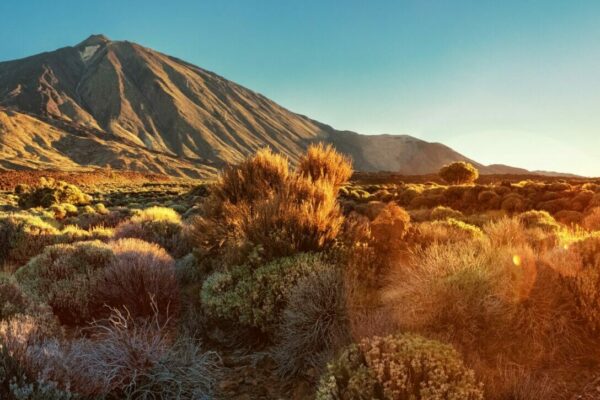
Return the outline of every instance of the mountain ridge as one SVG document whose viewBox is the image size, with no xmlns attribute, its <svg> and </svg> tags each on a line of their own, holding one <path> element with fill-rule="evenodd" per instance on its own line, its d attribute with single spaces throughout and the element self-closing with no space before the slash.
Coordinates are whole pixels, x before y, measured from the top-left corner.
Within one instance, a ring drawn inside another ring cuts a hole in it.
<svg viewBox="0 0 600 400">
<path fill-rule="evenodd" d="M 38 168 L 43 165 L 80 167 L 107 166 L 193 177 L 211 175 L 224 165 L 237 162 L 258 149 L 267 146 L 286 154 L 293 163 L 310 143 L 321 141 L 333 144 L 337 149 L 351 157 L 357 170 L 368 171 L 386 170 L 407 174 L 422 174 L 434 172 L 447 163 L 462 160 L 471 162 L 483 172 L 518 173 L 525 170 L 511 167 L 488 167 L 469 159 L 440 143 L 431 143 L 406 135 L 363 135 L 350 131 L 342 131 L 289 110 L 264 96 L 193 64 L 128 41 L 113 41 L 97 33 L 74 45 L 16 60 L 0 62 L 0 114 L 5 122 L 0 124 L 0 168 Z M 89 157 L 90 147 L 98 150 L 94 157 Z"/>
</svg>

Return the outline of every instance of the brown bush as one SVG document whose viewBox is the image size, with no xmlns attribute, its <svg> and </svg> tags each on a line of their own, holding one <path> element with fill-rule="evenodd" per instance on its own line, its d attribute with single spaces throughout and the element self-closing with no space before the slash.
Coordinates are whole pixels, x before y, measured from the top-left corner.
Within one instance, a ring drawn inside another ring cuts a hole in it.
<svg viewBox="0 0 600 400">
<path fill-rule="evenodd" d="M 148 243 L 137 239 L 122 239 L 110 244 L 110 248 L 114 253 L 114 257 L 107 267 L 100 272 L 91 291 L 92 307 L 95 316 L 106 316 L 111 309 L 126 309 L 133 318 L 147 318 L 152 317 L 156 311 L 162 322 L 177 316 L 179 309 L 179 289 L 175 274 L 175 262 L 167 252 L 155 244 Z"/>
<path fill-rule="evenodd" d="M 586 229 L 592 231 L 600 231 L 600 207 L 596 207 L 591 210 L 582 220 L 581 225 Z"/>
<path fill-rule="evenodd" d="M 350 160 L 345 156 L 337 152 L 331 144 L 326 145 L 320 143 L 309 146 L 305 154 L 300 157 L 298 168 L 298 172 L 302 175 L 310 178 L 314 181 L 322 180 L 326 180 L 336 188 L 338 188 L 349 180 L 352 174 L 352 165 Z"/>
<path fill-rule="evenodd" d="M 80 242 L 73 244 L 60 244 L 46 247 L 43 252 L 17 271 L 14 275 L 26 292 L 32 295 L 32 297 L 48 304 L 61 323 L 69 325 L 78 325 L 90 321 L 94 316 L 90 306 L 90 297 L 91 289 L 95 284 L 99 272 L 103 269 L 113 260 L 114 254 L 108 245 L 98 241 L 91 242 Z"/>
<path fill-rule="evenodd" d="M 341 228 L 343 217 L 337 199 L 337 188 L 325 179 L 312 180 L 299 174 L 289 172 L 286 159 L 267 151 L 262 151 L 237 166 L 232 166 L 225 171 L 203 208 L 202 215 L 196 218 L 192 224 L 191 234 L 197 244 L 218 263 L 229 264 L 241 264 L 246 262 L 249 254 L 254 253 L 260 258 L 267 260 L 300 252 L 323 250 L 333 243 Z M 328 150 L 326 154 L 335 159 L 337 153 Z"/>
</svg>

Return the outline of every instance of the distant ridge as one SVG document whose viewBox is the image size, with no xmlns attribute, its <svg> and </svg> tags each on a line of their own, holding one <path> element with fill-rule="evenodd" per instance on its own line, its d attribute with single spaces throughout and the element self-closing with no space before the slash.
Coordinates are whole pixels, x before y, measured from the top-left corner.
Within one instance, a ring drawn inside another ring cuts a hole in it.
<svg viewBox="0 0 600 400">
<path fill-rule="evenodd" d="M 405 174 L 424 174 L 434 172 L 447 163 L 460 160 L 470 161 L 484 173 L 525 173 L 529 171 L 500 165 L 484 166 L 439 143 L 431 143 L 406 135 L 362 135 L 353 132 L 336 130 L 329 126 L 285 109 L 263 96 L 192 64 L 127 41 L 113 41 L 98 33 L 75 45 L 17 60 L 0 63 L 0 169 L 26 169 L 49 168 L 78 170 L 96 166 L 167 174 L 174 176 L 202 177 L 213 175 L 225 164 L 239 161 L 259 148 L 268 146 L 287 155 L 293 163 L 310 143 L 321 141 L 330 143 L 353 159 L 355 169 L 362 171 L 392 171 Z"/>
</svg>

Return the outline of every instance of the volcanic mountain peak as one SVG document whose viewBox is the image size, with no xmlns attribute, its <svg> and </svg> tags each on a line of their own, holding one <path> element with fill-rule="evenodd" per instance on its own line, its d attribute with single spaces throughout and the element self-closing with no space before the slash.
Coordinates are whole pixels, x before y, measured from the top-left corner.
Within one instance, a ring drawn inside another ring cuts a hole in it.
<svg viewBox="0 0 600 400">
<path fill-rule="evenodd" d="M 33 158 L 29 165 L 36 167 L 66 157 L 81 165 L 110 165 L 115 168 L 131 168 L 184 175 L 198 175 L 198 172 L 239 161 L 259 148 L 267 146 L 285 154 L 294 162 L 309 144 L 316 141 L 329 142 L 353 158 L 355 169 L 368 171 L 383 170 L 414 174 L 434 172 L 447 162 L 468 159 L 445 146 L 426 142 L 406 135 L 398 136 L 389 135 L 367 136 L 341 131 L 285 109 L 261 95 L 196 66 L 130 42 L 112 41 L 103 35 L 92 35 L 79 44 L 19 60 L 0 63 L 0 107 L 11 108 L 43 122 L 37 125 L 55 139 L 48 141 L 41 131 L 14 141 L 12 136 L 28 131 L 22 125 L 32 125 L 32 121 L 23 117 L 18 124 L 0 125 L 0 156 L 20 158 L 3 164 L 26 166 L 28 157 Z M 87 153 L 91 142 L 104 147 L 101 157 L 80 157 L 81 152 Z M 73 140 L 72 135 L 86 136 L 85 152 L 76 146 L 83 146 L 82 140 Z M 165 162 L 174 158 L 180 160 L 167 168 Z M 35 140 L 45 142 L 45 147 L 39 150 L 39 143 L 27 143 Z M 59 152 L 61 157 L 49 157 L 51 151 Z M 149 161 L 153 153 L 161 160 Z M 17 130 L 8 128 L 17 125 L 24 129 Z"/>
<path fill-rule="evenodd" d="M 102 34 L 93 34 L 88 37 L 88 38 L 81 42 L 78 45 L 74 46 L 78 48 L 97 45 L 102 45 L 110 42 L 111 40 L 109 38 Z"/>
</svg>

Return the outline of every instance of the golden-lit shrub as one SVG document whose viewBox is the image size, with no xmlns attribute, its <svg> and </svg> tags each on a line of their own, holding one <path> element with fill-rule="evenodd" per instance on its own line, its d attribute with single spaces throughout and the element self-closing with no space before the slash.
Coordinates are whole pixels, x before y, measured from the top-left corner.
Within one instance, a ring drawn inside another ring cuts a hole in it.
<svg viewBox="0 0 600 400">
<path fill-rule="evenodd" d="M 570 246 L 568 250 L 573 256 L 571 265 L 569 265 L 571 271 L 566 271 L 566 281 L 577 303 L 578 312 L 585 321 L 590 329 L 594 332 L 600 331 L 600 237 L 589 237 L 589 238 L 576 242 Z"/>
<path fill-rule="evenodd" d="M 115 229 L 115 236 L 117 239 L 124 238 L 135 238 L 159 245 L 177 257 L 187 254 L 191 249 L 191 244 L 183 233 L 183 227 L 180 215 L 172 209 L 164 207 L 150 207 L 134 215 L 131 219 L 120 224 Z"/>
<path fill-rule="evenodd" d="M 156 245 L 136 239 L 122 239 L 109 244 L 114 256 L 107 266 L 98 273 L 93 286 L 90 288 L 91 308 L 95 317 L 106 315 L 110 309 L 125 309 L 134 318 L 150 318 L 156 313 L 161 323 L 178 315 L 180 301 L 178 284 L 175 275 L 175 263 L 171 256 L 163 249 Z"/>
<path fill-rule="evenodd" d="M 193 221 L 190 233 L 196 244 L 215 262 L 219 261 L 223 264 L 238 264 L 245 263 L 250 253 L 258 250 L 262 259 L 267 260 L 290 255 L 298 252 L 319 251 L 331 246 L 343 223 L 343 216 L 337 200 L 337 189 L 328 181 L 323 179 L 313 180 L 288 171 L 287 160 L 268 151 L 262 151 L 238 165 L 228 168 L 223 174 L 214 189 L 211 196 L 203 205 L 203 212 Z"/>
<path fill-rule="evenodd" d="M 417 225 L 410 239 L 413 244 L 417 244 L 425 246 L 435 243 L 453 243 L 475 239 L 482 236 L 482 231 L 477 227 L 455 219 L 450 218 L 442 221 L 425 222 Z"/>
<path fill-rule="evenodd" d="M 270 199 L 255 203 L 252 208 L 240 216 L 241 221 L 240 227 L 247 241 L 253 245 L 261 247 L 263 256 L 267 259 L 287 256 L 299 252 L 306 252 L 323 250 L 333 244 L 335 239 L 339 233 L 344 219 L 337 201 L 335 191 L 329 183 L 324 181 L 310 182 L 303 178 L 295 178 L 287 181 L 277 194 Z"/>
<path fill-rule="evenodd" d="M 272 354 L 278 365 L 278 371 L 281 376 L 288 377 L 306 373 L 308 368 L 322 369 L 338 348 L 347 344 L 349 340 L 349 331 L 346 299 L 344 291 L 343 279 L 339 271 L 334 268 L 329 268 L 301 279 L 289 295 L 288 304 L 284 310 L 277 344 Z"/>
<path fill-rule="evenodd" d="M 26 262 L 32 257 L 40 253 L 44 247 L 54 242 L 59 232 L 57 228 L 38 217 L 26 214 L 10 213 L 0 213 L 0 262 L 13 262 L 20 265 Z"/>
<path fill-rule="evenodd" d="M 448 207 L 443 206 L 439 206 L 434 208 L 431 212 L 430 218 L 433 220 L 445 220 L 451 218 L 456 220 L 460 220 L 464 218 L 464 216 L 461 212 Z"/>
<path fill-rule="evenodd" d="M 249 157 L 239 164 L 225 168 L 219 177 L 218 183 L 212 189 L 211 194 L 222 202 L 230 203 L 235 205 L 241 202 L 252 202 L 259 199 L 263 199 L 288 179 L 290 174 L 288 161 L 285 156 L 273 153 L 269 148 L 260 150 L 254 155 Z"/>
<path fill-rule="evenodd" d="M 55 243 L 71 243 L 79 241 L 89 241 L 94 240 L 107 241 L 114 236 L 114 230 L 112 229 L 100 227 L 95 227 L 85 230 L 73 225 L 67 225 L 61 230 L 59 235 L 55 239 Z"/>
<path fill-rule="evenodd" d="M 478 170 L 471 164 L 467 162 L 460 161 L 449 164 L 441 168 L 438 174 L 444 181 L 450 184 L 463 184 L 472 183 L 476 181 L 479 176 Z"/>
<path fill-rule="evenodd" d="M 23 208 L 42 207 L 46 208 L 63 203 L 75 205 L 80 205 L 89 204 L 92 197 L 84 193 L 76 186 L 62 181 L 56 181 L 52 178 L 46 179 L 42 178 L 39 185 L 35 187 L 22 187 L 18 189 L 19 202 L 19 206 Z"/>
<path fill-rule="evenodd" d="M 370 228 L 372 237 L 373 245 L 376 251 L 380 252 L 388 257 L 393 257 L 393 253 L 401 249 L 406 235 L 410 226 L 410 215 L 402 208 L 394 203 L 388 203 L 378 214 L 376 218 L 370 223 Z"/>
<path fill-rule="evenodd" d="M 591 210 L 583 219 L 581 223 L 582 227 L 588 230 L 593 231 L 600 231 L 600 207 L 596 207 Z"/>
<path fill-rule="evenodd" d="M 326 145 L 319 143 L 310 145 L 305 153 L 300 157 L 297 170 L 303 176 L 308 177 L 314 181 L 321 180 L 325 180 L 337 188 L 346 183 L 352 174 L 352 168 L 351 161 L 345 156 L 337 152 L 331 144 Z"/>
<path fill-rule="evenodd" d="M 299 280 L 313 273 L 317 273 L 331 267 L 323 262 L 318 255 L 310 254 L 298 254 L 291 257 L 278 259 L 255 269 L 244 266 L 239 266 L 223 272 L 216 272 L 207 278 L 202 287 L 201 296 L 203 309 L 209 317 L 216 321 L 229 321 L 241 327 L 257 329 L 267 335 L 273 334 L 280 322 L 290 294 Z"/>
<path fill-rule="evenodd" d="M 35 298 L 48 304 L 63 324 L 78 325 L 93 319 L 90 300 L 91 288 L 95 285 L 99 271 L 105 268 L 114 258 L 113 252 L 108 245 L 98 241 L 91 242 L 80 242 L 73 244 L 59 244 L 46 247 L 43 252 L 17 271 L 15 275 L 24 290 Z"/>
<path fill-rule="evenodd" d="M 498 248 L 491 246 L 486 240 L 457 242 L 452 244 L 436 244 L 415 253 L 410 263 L 410 267 L 401 269 L 391 282 L 384 298 L 398 310 L 396 317 L 402 326 L 406 329 L 443 335 L 448 341 L 472 348 L 476 345 L 482 346 L 493 341 L 489 340 L 499 330 L 508 326 L 515 308 L 514 304 L 527 295 L 535 278 L 535 260 L 531 250 L 524 248 Z"/>
<path fill-rule="evenodd" d="M 389 399 L 450 399 L 483 400 L 483 387 L 476 381 L 473 371 L 465 366 L 459 353 L 451 346 L 416 335 L 403 334 L 394 336 L 366 338 L 357 345 L 352 345 L 338 358 L 329 364 L 327 373 L 322 377 L 316 398 L 320 400 Z"/>
<path fill-rule="evenodd" d="M 557 231 L 560 227 L 556 221 L 548 212 L 544 211 L 531 210 L 518 215 L 517 218 L 523 225 L 526 229 L 534 228 L 538 228 L 547 231 L 553 232 Z"/>
</svg>

